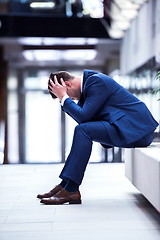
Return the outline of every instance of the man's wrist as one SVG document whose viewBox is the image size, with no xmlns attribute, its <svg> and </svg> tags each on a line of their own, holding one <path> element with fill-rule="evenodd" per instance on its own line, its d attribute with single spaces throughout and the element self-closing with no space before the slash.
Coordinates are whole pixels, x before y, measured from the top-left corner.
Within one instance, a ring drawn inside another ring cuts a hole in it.
<svg viewBox="0 0 160 240">
<path fill-rule="evenodd" d="M 61 105 L 63 106 L 66 99 L 69 98 L 69 97 L 66 93 L 60 101 Z"/>
</svg>

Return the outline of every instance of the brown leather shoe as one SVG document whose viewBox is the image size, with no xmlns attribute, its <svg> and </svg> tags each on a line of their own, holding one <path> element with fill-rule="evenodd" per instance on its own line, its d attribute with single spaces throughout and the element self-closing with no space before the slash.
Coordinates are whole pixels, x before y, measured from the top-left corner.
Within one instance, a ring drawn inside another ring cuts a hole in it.
<svg viewBox="0 0 160 240">
<path fill-rule="evenodd" d="M 42 199 L 43 198 L 49 198 L 53 196 L 62 189 L 62 186 L 60 185 L 56 185 L 58 186 L 55 186 L 52 190 L 47 193 L 42 194 L 38 194 L 37 197 L 38 198 Z"/>
<path fill-rule="evenodd" d="M 73 204 L 81 204 L 81 195 L 79 191 L 73 192 L 69 192 L 64 189 L 63 189 L 60 191 L 52 197 L 50 198 L 45 198 L 41 199 L 41 201 L 39 202 L 49 205 L 57 205 L 66 203 Z"/>
</svg>

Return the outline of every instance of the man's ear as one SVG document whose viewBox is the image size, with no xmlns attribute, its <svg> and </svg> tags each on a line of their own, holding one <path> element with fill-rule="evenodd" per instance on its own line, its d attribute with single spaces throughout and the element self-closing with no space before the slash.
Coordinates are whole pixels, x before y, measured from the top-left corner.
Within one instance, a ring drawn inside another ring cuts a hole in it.
<svg viewBox="0 0 160 240">
<path fill-rule="evenodd" d="M 65 83 L 67 87 L 71 87 L 71 85 L 72 85 L 70 81 L 65 81 Z"/>
</svg>

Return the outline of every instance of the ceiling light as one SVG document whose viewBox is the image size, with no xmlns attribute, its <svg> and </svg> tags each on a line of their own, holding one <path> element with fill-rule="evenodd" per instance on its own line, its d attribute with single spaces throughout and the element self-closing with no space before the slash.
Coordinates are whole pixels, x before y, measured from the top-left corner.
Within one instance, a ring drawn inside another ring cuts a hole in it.
<svg viewBox="0 0 160 240">
<path fill-rule="evenodd" d="M 18 38 L 18 42 L 23 45 L 41 45 L 45 46 L 52 45 L 85 45 L 93 45 L 98 43 L 98 39 L 96 38 L 59 38 L 45 37 L 39 38 L 41 37 L 25 37 L 21 38 Z"/>
<path fill-rule="evenodd" d="M 30 5 L 31 8 L 53 8 L 55 5 L 55 3 L 53 2 L 32 2 Z"/>
<path fill-rule="evenodd" d="M 97 52 L 95 51 L 97 50 L 86 49 L 88 50 L 69 50 L 63 51 L 63 59 L 66 60 L 75 60 L 73 61 L 79 60 L 77 61 L 82 60 L 93 60 L 95 57 Z"/>
<path fill-rule="evenodd" d="M 108 32 L 111 38 L 119 38 L 123 37 L 124 34 L 123 31 L 126 31 L 130 26 L 131 21 L 138 15 L 139 8 L 146 2 L 150 0 L 114 0 L 112 1 L 111 2 L 110 16 L 111 20 L 111 26 Z"/>
<path fill-rule="evenodd" d="M 41 45 L 42 43 L 42 38 L 38 37 L 21 37 L 19 38 L 18 39 L 18 43 L 22 44 L 23 45 Z"/>
<path fill-rule="evenodd" d="M 135 3 L 141 5 L 148 1 L 149 0 L 132 0 L 134 4 Z"/>
<path fill-rule="evenodd" d="M 24 50 L 22 54 L 23 54 L 24 58 L 29 61 L 58 61 L 65 60 L 67 61 L 92 60 L 96 57 L 97 51 L 93 49 L 79 50 L 80 49 L 76 50 Z"/>
<path fill-rule="evenodd" d="M 83 10 L 84 8 L 83 13 L 85 15 L 89 15 L 93 18 L 99 18 L 103 17 L 104 13 L 103 12 L 103 4 L 102 0 L 89 0 L 85 1 L 87 0 L 82 0 L 83 6 Z"/>
<path fill-rule="evenodd" d="M 29 61 L 34 61 L 35 60 L 33 55 L 32 51 L 23 51 L 23 53 L 22 54 L 25 59 Z"/>
<path fill-rule="evenodd" d="M 139 4 L 134 2 L 132 2 L 129 0 L 115 0 L 115 1 L 118 7 L 119 5 L 119 8 L 124 9 L 138 9 L 139 8 Z"/>
<path fill-rule="evenodd" d="M 95 38 L 91 39 L 93 38 L 43 38 L 43 44 L 46 45 L 78 45 L 91 44 L 95 44 L 99 41 Z"/>
<path fill-rule="evenodd" d="M 121 14 L 125 17 L 129 19 L 132 19 L 136 17 L 138 13 L 137 10 L 133 9 L 122 9 Z"/>
<path fill-rule="evenodd" d="M 115 39 L 119 39 L 123 37 L 124 33 L 122 30 L 118 29 L 114 29 L 110 28 L 109 31 L 109 35 L 110 37 Z"/>
<path fill-rule="evenodd" d="M 130 22 L 126 20 L 122 20 L 124 21 L 112 21 L 112 25 L 111 23 L 112 27 L 113 28 L 117 28 L 124 31 L 128 29 L 130 25 Z"/>
</svg>

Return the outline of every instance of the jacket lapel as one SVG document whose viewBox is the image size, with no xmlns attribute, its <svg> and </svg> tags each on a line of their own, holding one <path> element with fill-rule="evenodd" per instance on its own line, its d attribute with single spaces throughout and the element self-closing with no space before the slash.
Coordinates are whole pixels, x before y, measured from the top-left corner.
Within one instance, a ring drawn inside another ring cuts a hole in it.
<svg viewBox="0 0 160 240">
<path fill-rule="evenodd" d="M 93 74 L 97 74 L 98 72 L 85 69 L 84 70 L 83 74 L 83 78 L 82 93 L 80 99 L 78 102 L 78 104 L 81 108 L 83 106 L 85 98 L 84 94 L 85 90 L 85 85 L 87 78 L 93 75 Z"/>
</svg>

